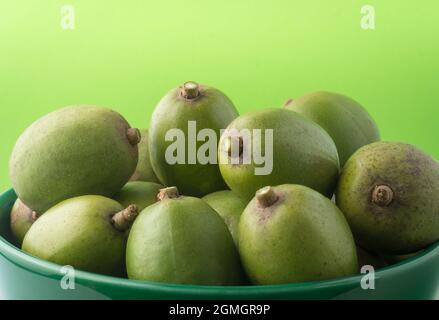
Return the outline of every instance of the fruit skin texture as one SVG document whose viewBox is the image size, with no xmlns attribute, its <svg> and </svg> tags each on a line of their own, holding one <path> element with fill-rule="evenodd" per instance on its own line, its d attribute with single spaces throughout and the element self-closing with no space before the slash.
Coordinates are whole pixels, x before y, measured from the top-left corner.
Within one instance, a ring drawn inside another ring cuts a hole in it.
<svg viewBox="0 0 439 320">
<path fill-rule="evenodd" d="M 26 234 L 30 228 L 37 218 L 38 214 L 33 210 L 26 206 L 21 200 L 17 198 L 16 202 L 15 202 L 10 215 L 11 231 L 17 243 L 21 246 L 21 245 Z"/>
<path fill-rule="evenodd" d="M 339 164 L 336 146 L 330 137 L 321 127 L 297 113 L 284 109 L 271 108 L 248 113 L 237 118 L 228 126 L 227 130 L 236 129 L 262 129 L 262 135 L 252 138 L 252 145 L 261 145 L 261 150 L 265 150 L 265 142 L 264 129 L 273 129 L 273 171 L 267 175 L 255 175 L 255 167 L 262 167 L 253 163 L 232 164 L 225 143 L 228 138 L 226 134 L 222 135 L 219 147 L 220 170 L 229 188 L 245 201 L 250 201 L 258 189 L 268 185 L 276 185 L 288 183 L 305 185 L 329 197 L 333 194 L 339 172 Z M 247 148 L 244 143 L 243 149 Z"/>
<path fill-rule="evenodd" d="M 153 170 L 151 165 L 150 158 L 148 143 L 148 129 L 140 129 L 141 139 L 138 145 L 138 149 L 139 157 L 137 166 L 133 175 L 130 180 L 133 181 L 138 181 L 153 182 L 160 183 Z"/>
<path fill-rule="evenodd" d="M 239 249 L 244 267 L 251 281 L 255 284 L 279 284 L 327 279 L 356 274 L 358 269 L 355 244 L 349 227 L 341 211 L 328 199 L 312 189 L 298 185 L 280 185 L 272 188 L 277 198 L 277 202 L 265 208 L 256 197 L 250 202 L 242 214 L 239 226 Z"/>
<path fill-rule="evenodd" d="M 34 122 L 19 138 L 13 150 L 10 160 L 9 171 L 13 186 L 20 199 L 28 206 L 41 213 L 63 200 L 73 197 L 88 194 L 102 195 L 112 197 L 129 180 L 137 164 L 138 156 L 137 146 L 130 143 L 127 136 L 127 132 L 130 126 L 122 116 L 109 109 L 92 106 L 74 106 L 64 108 L 53 112 Z"/>
<path fill-rule="evenodd" d="M 240 217 L 246 206 L 245 202 L 230 190 L 225 190 L 221 191 L 218 191 L 205 196 L 202 199 L 216 211 L 223 219 L 227 226 L 229 230 L 236 245 L 238 245 L 238 233 L 239 221 Z"/>
<path fill-rule="evenodd" d="M 399 254 L 405 254 L 417 251 L 427 246 L 439 238 L 439 165 L 434 159 L 412 145 L 396 142 L 377 142 L 360 148 L 349 160 L 342 171 L 336 194 L 336 202 L 345 215 L 357 241 L 362 247 L 378 253 Z M 373 201 L 373 193 L 377 186 L 389 186 L 393 191 L 393 200 L 388 204 L 378 204 Z"/>
<path fill-rule="evenodd" d="M 165 199 L 144 209 L 133 225 L 128 239 L 126 260 L 128 277 L 132 279 L 171 283 L 210 285 L 234 285 L 242 282 L 242 271 L 237 251 L 225 224 L 216 212 L 202 200 L 194 197 L 181 197 L 174 199 Z"/>
<path fill-rule="evenodd" d="M 356 150 L 363 146 L 380 140 L 379 130 L 375 122 L 366 110 L 356 101 L 344 95 L 329 92 L 321 91 L 304 95 L 298 99 L 290 100 L 285 104 L 286 108 L 301 114 L 323 127 L 333 139 L 337 147 L 341 167 Z"/>
<path fill-rule="evenodd" d="M 200 94 L 197 98 L 190 100 L 184 98 L 181 94 L 181 88 L 177 87 L 163 97 L 153 112 L 149 132 L 149 147 L 152 166 L 159 180 L 165 185 L 177 185 L 182 194 L 200 197 L 213 192 L 227 188 L 222 178 L 217 164 L 199 164 L 198 159 L 196 164 L 188 164 L 188 121 L 196 121 L 197 131 L 207 128 L 214 129 L 219 140 L 220 134 L 220 129 L 224 129 L 232 120 L 238 116 L 238 112 L 230 100 L 220 91 L 214 88 L 206 86 L 200 86 Z M 177 128 L 182 130 L 186 138 L 186 159 L 185 164 L 168 164 L 165 158 L 165 153 L 168 146 L 174 142 L 164 140 L 167 130 Z M 197 142 L 196 150 L 205 142 Z"/>
<path fill-rule="evenodd" d="M 70 265 L 77 269 L 102 274 L 117 276 L 125 276 L 125 258 L 126 234 L 115 229 L 111 221 L 112 215 L 122 210 L 122 206 L 114 200 L 99 196 L 82 196 L 63 201 L 49 210 L 34 223 L 24 239 L 22 249 L 29 254 L 60 265 Z"/>
<path fill-rule="evenodd" d="M 138 208 L 139 211 L 156 202 L 157 202 L 157 195 L 159 191 L 163 186 L 159 184 L 151 182 L 135 181 L 130 181 L 112 198 L 119 202 L 123 207 L 127 207 L 132 204 L 135 204 Z"/>
</svg>

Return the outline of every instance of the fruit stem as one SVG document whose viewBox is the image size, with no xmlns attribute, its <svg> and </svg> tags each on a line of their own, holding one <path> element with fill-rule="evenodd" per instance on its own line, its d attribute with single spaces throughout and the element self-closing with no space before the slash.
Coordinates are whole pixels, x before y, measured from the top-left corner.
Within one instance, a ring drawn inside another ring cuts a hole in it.
<svg viewBox="0 0 439 320">
<path fill-rule="evenodd" d="M 38 218 L 39 216 L 37 212 L 36 211 L 32 211 L 31 216 L 32 223 L 33 222 L 35 222 Z"/>
<path fill-rule="evenodd" d="M 243 141 L 242 137 L 232 136 L 230 136 L 226 141 L 226 150 L 229 157 L 236 157 L 236 153 L 233 153 L 234 149 L 233 147 L 237 142 L 238 146 L 238 157 L 240 157 L 242 155 L 243 151 Z"/>
<path fill-rule="evenodd" d="M 174 187 L 169 187 L 160 189 L 159 194 L 158 192 L 157 199 L 160 201 L 166 199 L 170 199 L 177 198 L 179 197 L 179 193 L 177 187 L 173 186 Z"/>
<path fill-rule="evenodd" d="M 379 206 L 383 206 L 381 207 L 387 206 L 392 202 L 394 197 L 394 193 L 392 189 L 389 186 L 385 185 L 376 185 L 372 193 L 372 202 Z"/>
<path fill-rule="evenodd" d="M 192 81 L 188 81 L 183 84 L 183 87 L 181 91 L 182 96 L 186 99 L 194 99 L 198 97 L 200 92 L 199 91 L 199 87 L 198 83 Z"/>
<path fill-rule="evenodd" d="M 258 203 L 263 207 L 269 207 L 275 203 L 278 199 L 278 196 L 274 193 L 274 188 L 270 186 L 266 186 L 256 192 L 256 198 Z"/>
<path fill-rule="evenodd" d="M 129 143 L 133 146 L 137 145 L 140 142 L 141 138 L 141 134 L 138 128 L 129 128 L 126 133 Z"/>
<path fill-rule="evenodd" d="M 289 99 L 286 101 L 285 102 L 283 106 L 284 107 L 288 107 L 291 103 L 292 105 L 292 103 L 294 100 L 290 98 L 291 99 Z"/>
<path fill-rule="evenodd" d="M 135 205 L 129 205 L 128 207 L 121 211 L 114 214 L 112 218 L 112 222 L 115 228 L 120 231 L 125 231 L 129 229 L 134 221 L 138 215 L 138 207 Z"/>
</svg>

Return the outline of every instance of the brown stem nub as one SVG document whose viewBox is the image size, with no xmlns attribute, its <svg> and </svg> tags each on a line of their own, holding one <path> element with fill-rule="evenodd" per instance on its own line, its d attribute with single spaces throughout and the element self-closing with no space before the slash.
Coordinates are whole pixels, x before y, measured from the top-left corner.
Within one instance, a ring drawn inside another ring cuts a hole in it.
<svg viewBox="0 0 439 320">
<path fill-rule="evenodd" d="M 372 193 L 372 202 L 379 206 L 383 207 L 387 206 L 392 202 L 394 197 L 394 193 L 392 189 L 389 186 L 385 185 L 376 185 Z"/>
<path fill-rule="evenodd" d="M 286 101 L 285 102 L 283 106 L 283 107 L 287 107 L 292 104 L 292 103 L 294 100 L 290 98 L 291 99 L 289 99 Z"/>
<path fill-rule="evenodd" d="M 256 198 L 258 203 L 263 207 L 269 207 L 275 203 L 278 199 L 278 197 L 275 193 L 274 188 L 270 186 L 266 186 L 256 192 Z"/>
<path fill-rule="evenodd" d="M 235 157 L 233 158 L 239 157 L 242 155 L 243 151 L 243 138 L 239 136 L 231 136 L 226 139 L 225 144 L 225 150 L 226 150 L 229 157 Z M 236 154 L 236 148 L 238 147 L 237 151 L 238 151 Z"/>
<path fill-rule="evenodd" d="M 135 205 L 129 205 L 127 208 L 113 215 L 112 220 L 112 222 L 115 228 L 120 231 L 125 231 L 129 229 L 134 221 L 138 215 L 138 207 Z"/>
<path fill-rule="evenodd" d="M 37 212 L 36 211 L 32 211 L 31 214 L 31 218 L 32 222 L 35 222 L 38 218 L 39 216 Z"/>
<path fill-rule="evenodd" d="M 139 130 L 140 129 L 133 128 L 129 128 L 126 133 L 129 143 L 133 146 L 137 145 L 140 142 L 141 138 L 141 134 Z"/>
<path fill-rule="evenodd" d="M 181 95 L 186 99 L 194 99 L 198 97 L 200 93 L 199 90 L 200 89 L 198 83 L 191 81 L 189 81 L 184 83 L 182 88 L 181 91 Z"/>
<path fill-rule="evenodd" d="M 177 198 L 179 197 L 179 193 L 177 187 L 173 186 L 174 187 L 169 187 L 161 189 L 160 190 L 157 196 L 157 199 L 160 201 L 164 199 L 170 199 Z"/>
</svg>

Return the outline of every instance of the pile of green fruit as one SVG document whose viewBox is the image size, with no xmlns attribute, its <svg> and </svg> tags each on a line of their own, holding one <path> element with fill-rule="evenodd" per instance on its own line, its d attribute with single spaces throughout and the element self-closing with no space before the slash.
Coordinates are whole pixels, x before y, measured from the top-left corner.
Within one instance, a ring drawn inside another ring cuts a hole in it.
<svg viewBox="0 0 439 320">
<path fill-rule="evenodd" d="M 19 138 L 10 157 L 10 176 L 18 198 L 11 212 L 11 229 L 18 245 L 28 254 L 62 265 L 70 265 L 81 270 L 139 280 L 171 283 L 212 285 L 275 284 L 320 280 L 356 274 L 364 263 L 379 268 L 423 249 L 439 239 L 439 163 L 414 146 L 397 142 L 382 142 L 375 122 L 361 105 L 346 96 L 327 92 L 317 92 L 286 102 L 283 107 L 266 109 L 239 115 L 232 102 L 219 90 L 192 82 L 187 82 L 168 93 L 155 108 L 148 131 L 135 129 L 118 113 L 106 108 L 91 106 L 70 106 L 51 113 L 36 121 Z M 177 128 L 187 137 L 191 135 L 189 122 L 195 122 L 198 130 L 209 129 L 217 135 L 214 152 L 218 159 L 217 163 L 190 161 L 189 148 L 200 151 L 204 141 L 186 141 L 182 148 L 186 162 L 169 163 L 166 156 L 173 142 L 168 133 Z M 244 162 L 244 156 L 254 145 L 268 146 L 266 129 L 272 130 L 272 170 L 266 174 L 254 174 L 260 165 L 257 161 Z M 223 130 L 263 130 L 248 144 L 243 143 L 243 136 L 227 136 Z"/>
</svg>

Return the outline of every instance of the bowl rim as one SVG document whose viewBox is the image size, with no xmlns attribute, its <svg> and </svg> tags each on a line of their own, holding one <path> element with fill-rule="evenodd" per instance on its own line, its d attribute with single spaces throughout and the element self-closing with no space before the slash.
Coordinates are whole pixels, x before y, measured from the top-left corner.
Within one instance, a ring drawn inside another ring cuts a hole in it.
<svg viewBox="0 0 439 320">
<path fill-rule="evenodd" d="M 296 283 L 265 285 L 216 286 L 176 284 L 144 281 L 108 276 L 80 270 L 75 270 L 75 280 L 79 283 L 93 283 L 105 285 L 112 285 L 122 287 L 128 289 L 141 289 L 161 291 L 168 291 L 188 293 L 218 293 L 219 289 L 221 292 L 239 290 L 241 295 L 257 293 L 261 294 L 275 291 L 279 293 L 285 291 L 317 289 L 346 286 L 352 286 L 358 284 L 364 276 L 364 274 L 359 274 L 331 279 Z M 63 266 L 34 257 L 26 253 L 0 235 L 0 254 L 16 265 L 29 271 L 48 277 L 60 277 L 64 276 L 61 270 Z M 392 273 L 398 271 L 403 271 L 423 262 L 425 260 L 439 254 L 439 240 L 432 244 L 417 254 L 395 264 L 375 270 L 375 279 L 383 278 Z M 6 199 L 11 197 L 16 198 L 15 192 L 12 188 L 0 194 L 0 204 Z"/>
</svg>

